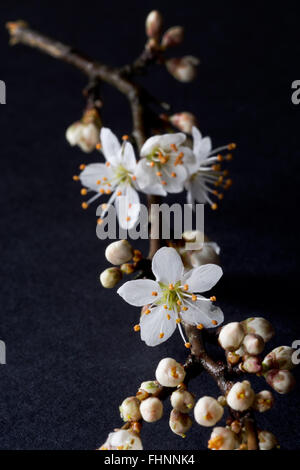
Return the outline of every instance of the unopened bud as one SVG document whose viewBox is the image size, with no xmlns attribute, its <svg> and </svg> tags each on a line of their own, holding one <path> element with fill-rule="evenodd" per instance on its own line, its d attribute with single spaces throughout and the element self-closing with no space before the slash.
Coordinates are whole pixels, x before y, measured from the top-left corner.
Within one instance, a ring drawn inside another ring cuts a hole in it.
<svg viewBox="0 0 300 470">
<path fill-rule="evenodd" d="M 185 133 L 191 134 L 193 126 L 197 126 L 197 122 L 195 117 L 192 113 L 186 112 L 180 112 L 182 113 L 177 113 L 171 116 L 170 117 L 170 121 L 174 127 Z"/>
<path fill-rule="evenodd" d="M 222 417 L 224 412 L 224 408 L 220 405 L 218 401 L 212 397 L 204 396 L 197 401 L 194 411 L 194 416 L 197 423 L 203 426 L 207 427 L 214 426 Z"/>
<path fill-rule="evenodd" d="M 245 372 L 256 374 L 261 372 L 262 371 L 262 367 L 261 360 L 259 357 L 255 356 L 245 356 L 245 357 L 242 364 L 242 370 L 247 371 Z"/>
<path fill-rule="evenodd" d="M 262 337 L 256 334 L 247 334 L 243 340 L 243 344 L 245 348 L 247 353 L 251 355 L 256 355 L 260 354 L 263 350 L 265 345 L 265 343 Z"/>
<path fill-rule="evenodd" d="M 117 431 L 110 433 L 106 441 L 98 450 L 143 450 L 141 439 L 134 433 L 127 430 L 117 430 Z"/>
<path fill-rule="evenodd" d="M 150 397 L 142 401 L 140 407 L 140 412 L 144 421 L 149 422 L 153 422 L 157 421 L 162 418 L 163 412 L 163 406 L 162 401 L 155 397 Z"/>
<path fill-rule="evenodd" d="M 232 365 L 236 365 L 240 360 L 240 356 L 233 351 L 229 351 L 227 354 L 227 361 Z"/>
<path fill-rule="evenodd" d="M 292 356 L 295 351 L 294 349 L 288 346 L 279 346 L 273 350 L 264 358 L 263 363 L 264 370 L 276 369 L 282 369 L 289 370 L 294 369 L 295 365 L 292 361 Z"/>
<path fill-rule="evenodd" d="M 166 65 L 167 69 L 172 76 L 179 81 L 184 82 L 189 82 L 195 79 L 197 71 L 197 65 L 199 64 L 199 60 L 192 56 L 186 56 L 181 58 L 173 58 L 166 61 Z"/>
<path fill-rule="evenodd" d="M 262 450 L 270 450 L 276 447 L 278 444 L 276 437 L 271 433 L 267 431 L 259 431 L 258 435 L 259 443 L 259 449 Z"/>
<path fill-rule="evenodd" d="M 246 335 L 247 334 L 256 334 L 262 337 L 265 343 L 267 342 L 273 337 L 275 333 L 273 328 L 270 322 L 265 319 L 261 317 L 252 317 L 240 322 L 244 329 Z"/>
<path fill-rule="evenodd" d="M 140 402 L 136 397 L 132 396 L 133 397 L 129 397 L 124 400 L 119 408 L 121 416 L 121 417 L 125 422 L 130 421 L 137 421 L 141 419 L 140 406 Z"/>
<path fill-rule="evenodd" d="M 88 153 L 95 149 L 97 144 L 99 143 L 99 134 L 101 126 L 101 123 L 99 115 L 96 109 L 93 109 L 86 111 L 81 120 L 76 122 L 69 126 L 66 132 L 66 138 L 72 147 L 73 146 L 78 145 L 84 152 Z"/>
<path fill-rule="evenodd" d="M 112 267 L 107 269 L 100 274 L 100 281 L 103 287 L 106 288 L 111 288 L 115 287 L 122 278 L 122 273 L 120 269 L 116 267 Z"/>
<path fill-rule="evenodd" d="M 233 385 L 229 392 L 227 396 L 227 402 L 229 406 L 233 409 L 237 411 L 244 411 L 250 408 L 255 398 L 255 394 L 252 388 L 251 389 L 251 385 L 247 380 L 242 382 L 238 382 Z"/>
<path fill-rule="evenodd" d="M 223 349 L 231 351 L 235 350 L 239 347 L 242 342 L 244 338 L 244 332 L 242 327 L 239 322 L 232 322 L 222 327 L 219 336 L 219 343 Z"/>
<path fill-rule="evenodd" d="M 135 270 L 134 266 L 132 265 L 134 264 L 129 263 L 125 263 L 123 264 L 122 264 L 120 268 L 123 273 L 128 275 L 133 273 Z"/>
<path fill-rule="evenodd" d="M 174 391 L 171 396 L 171 403 L 173 408 L 181 412 L 182 413 L 189 413 L 195 405 L 195 401 L 194 397 L 189 391 L 180 389 L 175 391 Z"/>
<path fill-rule="evenodd" d="M 120 265 L 126 263 L 131 260 L 133 255 L 133 251 L 132 247 L 128 241 L 124 239 L 112 243 L 108 245 L 105 251 L 105 256 L 106 258 L 111 264 L 116 265 Z"/>
<path fill-rule="evenodd" d="M 163 358 L 159 363 L 156 370 L 156 378 L 161 385 L 167 387 L 175 387 L 179 385 L 179 384 L 183 382 L 186 374 L 183 366 L 178 363 L 172 358 Z"/>
<path fill-rule="evenodd" d="M 183 437 L 185 437 L 186 432 L 190 429 L 192 425 L 192 421 L 188 414 L 184 413 L 181 412 L 176 409 L 173 409 L 170 414 L 169 425 L 171 429 L 174 433 Z"/>
<path fill-rule="evenodd" d="M 260 412 L 265 412 L 272 408 L 274 404 L 274 399 L 273 395 L 270 391 L 266 390 L 259 392 L 256 396 L 253 404 L 253 408 L 256 410 Z"/>
<path fill-rule="evenodd" d="M 287 370 L 272 369 L 266 373 L 265 377 L 268 384 L 276 391 L 280 394 L 285 394 L 290 392 L 294 388 L 295 384 L 295 379 L 291 372 Z"/>
<path fill-rule="evenodd" d="M 148 15 L 146 19 L 146 25 L 145 23 L 146 29 L 146 35 L 150 38 L 158 38 L 161 32 L 163 23 L 163 19 L 161 13 L 156 10 L 152 10 Z"/>
<path fill-rule="evenodd" d="M 169 28 L 164 34 L 162 40 L 162 46 L 165 48 L 176 46 L 182 43 L 184 38 L 184 28 L 181 26 L 176 26 Z"/>
<path fill-rule="evenodd" d="M 208 448 L 212 450 L 234 450 L 237 446 L 237 440 L 236 436 L 234 432 L 227 428 L 221 427 L 217 427 L 213 429 L 212 433 L 208 442 Z"/>
<path fill-rule="evenodd" d="M 162 390 L 162 386 L 156 381 L 146 381 L 141 384 L 140 389 L 144 390 L 148 393 L 152 395 L 154 395 L 158 393 Z"/>
</svg>

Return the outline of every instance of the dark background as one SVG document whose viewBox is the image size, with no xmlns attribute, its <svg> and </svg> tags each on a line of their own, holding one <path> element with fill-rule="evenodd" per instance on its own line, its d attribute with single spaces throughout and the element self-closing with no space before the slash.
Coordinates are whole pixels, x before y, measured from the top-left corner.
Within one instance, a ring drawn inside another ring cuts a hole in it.
<svg viewBox="0 0 300 470">
<path fill-rule="evenodd" d="M 178 84 L 165 70 L 154 69 L 144 83 L 161 98 L 172 103 L 176 111 L 187 110 L 196 113 L 203 134 L 211 136 L 215 145 L 236 141 L 238 146 L 231 168 L 234 183 L 217 213 L 206 209 L 206 233 L 222 246 L 224 276 L 215 292 L 228 322 L 255 315 L 267 317 L 275 326 L 277 335 L 267 349 L 300 338 L 297 254 L 299 250 L 297 188 L 298 178 L 300 108 L 291 103 L 291 82 L 299 78 L 299 15 L 293 2 L 217 2 L 142 2 L 88 1 L 82 2 L 1 1 L 0 10 L 0 78 L 7 84 L 7 104 L 0 109 L 1 157 L 1 285 L 0 338 L 7 343 L 7 365 L 0 366 L 0 449 L 94 449 L 103 443 L 107 433 L 120 424 L 117 407 L 126 396 L 133 394 L 141 381 L 153 378 L 156 363 L 164 356 L 172 356 L 184 362 L 186 352 L 177 333 L 159 348 L 148 348 L 131 329 L 138 319 L 138 310 L 128 306 L 115 294 L 100 287 L 98 275 L 107 265 L 103 255 L 106 244 L 95 236 L 95 206 L 82 212 L 79 186 L 71 180 L 80 163 L 97 161 L 98 153 L 88 156 L 69 146 L 63 135 L 67 126 L 80 117 L 84 102 L 80 93 L 86 81 L 77 70 L 23 46 L 9 47 L 5 21 L 23 18 L 35 28 L 110 64 L 123 64 L 135 58 L 142 49 L 144 41 L 144 19 L 149 9 L 158 8 L 164 13 L 166 27 L 182 23 L 186 28 L 186 42 L 177 52 L 198 55 L 201 60 L 198 79 L 191 85 Z M 285 450 L 299 448 L 299 387 L 289 395 L 278 396 L 275 409 L 258 417 L 260 426 L 274 432 Z M 211 430 L 194 425 L 185 441 L 168 430 L 169 403 L 165 403 L 165 419 L 153 425 L 144 425 L 143 440 L 146 449 L 204 449 Z M 104 120 L 120 136 L 130 131 L 130 116 L 125 99 L 112 89 L 104 87 Z M 219 394 L 213 380 L 203 374 L 190 385 L 197 396 Z M 254 383 L 257 391 L 266 387 L 262 378 Z"/>
</svg>

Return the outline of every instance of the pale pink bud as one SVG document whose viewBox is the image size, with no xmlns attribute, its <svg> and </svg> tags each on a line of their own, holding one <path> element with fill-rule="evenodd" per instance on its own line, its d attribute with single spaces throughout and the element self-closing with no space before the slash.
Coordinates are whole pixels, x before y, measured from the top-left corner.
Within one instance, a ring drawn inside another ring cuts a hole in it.
<svg viewBox="0 0 300 470">
<path fill-rule="evenodd" d="M 259 449 L 262 450 L 270 450 L 276 447 L 278 444 L 276 437 L 271 433 L 267 431 L 259 431 L 258 435 L 259 443 Z"/>
<path fill-rule="evenodd" d="M 265 319 L 261 317 L 252 317 L 240 322 L 244 329 L 245 333 L 246 334 L 251 333 L 260 335 L 263 339 L 265 343 L 269 341 L 274 335 L 275 333 L 273 328 L 270 322 Z"/>
<path fill-rule="evenodd" d="M 156 10 L 152 10 L 148 15 L 146 19 L 146 35 L 150 38 L 158 38 L 161 32 L 163 23 L 163 19 L 161 13 Z"/>
<path fill-rule="evenodd" d="M 165 48 L 176 46 L 182 43 L 184 38 L 184 28 L 181 26 L 176 26 L 169 28 L 164 34 L 162 40 L 162 46 Z"/>
<path fill-rule="evenodd" d="M 239 322 L 232 322 L 222 327 L 219 336 L 219 343 L 223 349 L 231 351 L 238 349 L 244 338 L 244 331 L 242 327 Z"/>
<path fill-rule="evenodd" d="M 276 391 L 280 394 L 284 394 L 288 393 L 294 388 L 295 384 L 295 379 L 291 372 L 287 370 L 271 369 L 273 370 L 268 371 L 265 376 L 267 383 Z"/>
<path fill-rule="evenodd" d="M 181 436 L 181 437 L 185 437 L 186 432 L 190 429 L 192 425 L 192 421 L 190 417 L 185 413 L 181 413 L 181 412 L 175 409 L 173 409 L 170 414 L 169 426 L 174 433 Z"/>
<path fill-rule="evenodd" d="M 143 450 L 141 439 L 134 433 L 127 430 L 117 430 L 117 431 L 110 433 L 106 441 L 98 450 Z"/>
<path fill-rule="evenodd" d="M 197 126 L 197 122 L 195 117 L 192 113 L 186 112 L 181 112 L 170 116 L 170 121 L 174 127 L 178 128 L 181 131 L 185 133 L 191 134 L 193 126 Z"/>
<path fill-rule="evenodd" d="M 225 409 L 221 406 L 217 400 L 213 398 L 208 396 L 204 396 L 198 400 L 194 409 L 194 416 L 197 423 L 203 426 L 207 427 L 214 426 L 222 417 Z"/>
<path fill-rule="evenodd" d="M 186 374 L 183 366 L 178 363 L 172 358 L 163 358 L 159 363 L 156 370 L 156 378 L 161 385 L 167 387 L 175 387 L 179 385 L 179 384 L 183 382 Z"/>
<path fill-rule="evenodd" d="M 171 403 L 173 408 L 181 412 L 182 413 L 189 413 L 195 405 L 195 401 L 194 397 L 191 393 L 186 390 L 179 389 L 179 390 L 174 391 L 171 396 Z"/>
<path fill-rule="evenodd" d="M 166 65 L 167 69 L 171 75 L 179 81 L 184 82 L 189 82 L 195 79 L 197 71 L 196 67 L 199 63 L 198 59 L 192 56 L 186 56 L 181 58 L 173 58 L 166 61 Z"/>
<path fill-rule="evenodd" d="M 275 368 L 289 370 L 294 369 L 295 365 L 292 361 L 292 356 L 295 351 L 294 349 L 288 346 L 279 346 L 273 350 L 265 357 L 263 361 L 263 365 L 265 370 L 272 369 L 277 369 Z"/>
<path fill-rule="evenodd" d="M 162 417 L 163 411 L 163 406 L 162 401 L 155 397 L 149 397 L 141 402 L 140 408 L 140 412 L 144 421 L 151 423 L 152 422 L 158 421 Z"/>
<path fill-rule="evenodd" d="M 264 341 L 262 337 L 256 334 L 247 334 L 243 340 L 243 344 L 245 348 L 247 353 L 251 355 L 256 355 L 260 354 L 263 350 L 265 345 Z"/>
<path fill-rule="evenodd" d="M 133 397 L 129 397 L 124 400 L 119 408 L 121 416 L 121 417 L 125 422 L 130 421 L 137 421 L 141 419 L 140 406 L 140 402 L 136 397 L 132 396 Z"/>
<path fill-rule="evenodd" d="M 245 356 L 245 357 L 242 364 L 242 370 L 247 371 L 245 372 L 252 373 L 256 374 L 262 371 L 261 359 L 259 357 L 255 356 Z"/>
<path fill-rule="evenodd" d="M 253 406 L 255 410 L 260 411 L 258 412 L 263 412 L 267 411 L 273 407 L 274 403 L 274 398 L 271 392 L 267 390 L 264 390 L 256 394 Z"/>
<path fill-rule="evenodd" d="M 128 241 L 124 239 L 112 243 L 108 245 L 105 251 L 105 256 L 106 258 L 111 264 L 116 265 L 120 265 L 127 262 L 131 260 L 133 255 L 133 251 L 132 247 Z"/>
<path fill-rule="evenodd" d="M 122 273 L 120 269 L 116 267 L 112 267 L 105 270 L 100 274 L 100 281 L 103 287 L 106 288 L 111 288 L 115 287 L 122 278 Z"/>
<path fill-rule="evenodd" d="M 156 381 L 146 381 L 141 384 L 140 388 L 150 394 L 154 394 L 153 395 L 158 393 L 162 390 L 162 386 Z"/>
<path fill-rule="evenodd" d="M 236 436 L 230 429 L 222 427 L 217 427 L 213 429 L 210 439 L 208 442 L 208 448 L 212 450 L 233 450 L 237 447 L 238 443 Z"/>
<path fill-rule="evenodd" d="M 233 409 L 237 411 L 244 411 L 250 408 L 255 398 L 255 394 L 252 388 L 251 389 L 251 385 L 247 380 L 242 382 L 238 382 L 233 385 L 229 392 L 227 396 L 227 402 L 229 406 Z"/>
</svg>

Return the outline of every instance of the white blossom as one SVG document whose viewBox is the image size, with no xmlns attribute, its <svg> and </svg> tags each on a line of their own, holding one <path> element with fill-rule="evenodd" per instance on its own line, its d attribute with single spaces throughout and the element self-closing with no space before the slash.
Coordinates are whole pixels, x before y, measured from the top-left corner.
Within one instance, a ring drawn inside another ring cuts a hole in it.
<svg viewBox="0 0 300 470">
<path fill-rule="evenodd" d="M 212 196 L 216 196 L 219 200 L 223 198 L 223 193 L 219 193 L 216 188 L 219 187 L 226 189 L 231 186 L 231 180 L 223 178 L 226 176 L 227 172 L 222 171 L 220 163 L 222 160 L 231 158 L 231 153 L 224 157 L 219 152 L 226 150 L 231 150 L 235 148 L 235 144 L 231 144 L 217 148 L 212 151 L 211 139 L 208 137 L 203 138 L 199 130 L 195 127 L 192 128 L 193 142 L 193 150 L 196 160 L 193 164 L 188 163 L 189 176 L 185 184 L 185 187 L 187 191 L 187 202 L 194 205 L 195 202 L 202 203 L 209 203 L 212 209 L 217 209 L 217 203 L 212 201 Z"/>
<path fill-rule="evenodd" d="M 218 326 L 223 320 L 223 313 L 220 308 L 214 306 L 211 300 L 197 293 L 209 291 L 218 281 L 222 275 L 222 270 L 218 265 L 208 264 L 195 268 L 185 273 L 181 257 L 174 248 L 164 247 L 157 251 L 152 260 L 152 270 L 156 280 L 143 279 L 126 282 L 117 292 L 128 303 L 135 306 L 141 306 L 148 305 L 141 317 L 140 323 L 141 337 L 149 346 L 156 346 L 169 338 L 175 330 L 177 324 L 187 347 L 190 343 L 186 343 L 180 324 L 182 320 L 189 324 L 208 328 Z"/>
<path fill-rule="evenodd" d="M 97 223 L 101 223 L 107 211 L 110 204 L 115 203 L 118 218 L 120 226 L 125 229 L 129 229 L 133 227 L 137 221 L 140 209 L 140 202 L 137 190 L 137 178 L 135 174 L 137 166 L 135 154 L 131 143 L 124 141 L 121 146 L 116 136 L 107 128 L 102 128 L 100 135 L 102 148 L 106 163 L 95 163 L 87 165 L 80 174 L 79 177 L 83 186 L 82 192 L 83 196 L 89 192 L 95 192 L 94 196 L 82 204 L 82 208 L 87 208 L 91 202 L 106 194 L 110 196 L 107 204 L 103 204 L 103 211 Z"/>
<path fill-rule="evenodd" d="M 144 144 L 141 150 L 141 158 L 137 165 L 136 178 L 137 176 L 139 186 L 143 192 L 151 194 L 162 195 L 164 196 L 168 193 L 178 193 L 183 191 L 185 181 L 187 177 L 186 165 L 194 162 L 195 158 L 191 149 L 182 145 L 187 137 L 182 133 L 174 133 L 154 136 L 150 137 Z"/>
<path fill-rule="evenodd" d="M 262 450 L 270 450 L 277 446 L 278 443 L 276 437 L 272 433 L 263 430 L 258 432 L 259 445 L 259 449 Z"/>
<path fill-rule="evenodd" d="M 82 119 L 76 122 L 69 126 L 66 132 L 66 138 L 71 146 L 78 145 L 83 152 L 89 153 L 94 150 L 99 142 L 99 133 L 101 125 L 98 112 L 94 109 L 86 111 Z"/>
</svg>

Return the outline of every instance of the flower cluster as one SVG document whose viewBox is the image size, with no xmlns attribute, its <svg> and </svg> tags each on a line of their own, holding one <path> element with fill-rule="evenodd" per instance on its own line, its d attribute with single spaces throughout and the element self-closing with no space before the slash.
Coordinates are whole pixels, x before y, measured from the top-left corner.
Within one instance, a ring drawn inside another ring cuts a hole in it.
<svg viewBox="0 0 300 470">
<path fill-rule="evenodd" d="M 111 203 L 115 205 L 120 226 L 125 229 L 131 229 L 137 222 L 140 210 L 140 204 L 139 191 L 148 194 L 165 196 L 169 193 L 178 193 L 186 189 L 188 203 L 208 203 L 212 209 L 217 209 L 217 203 L 212 200 L 214 196 L 219 200 L 223 198 L 223 193 L 218 190 L 221 188 L 226 189 L 230 187 L 232 181 L 226 177 L 228 171 L 222 170 L 220 162 L 225 159 L 230 160 L 231 154 L 221 155 L 220 151 L 233 149 L 236 144 L 232 144 L 212 150 L 211 142 L 208 137 L 202 138 L 200 131 L 193 125 L 192 130 L 194 141 L 192 149 L 185 144 L 186 136 L 183 132 L 153 136 L 148 139 L 141 148 L 139 161 L 137 161 L 134 149 L 127 136 L 123 136 L 123 141 L 121 145 L 110 129 L 102 127 L 100 133 L 100 143 L 97 130 L 97 139 L 95 139 L 96 124 L 75 123 L 67 132 L 67 137 L 72 145 L 78 144 L 85 150 L 90 151 L 92 146 L 96 147 L 103 152 L 105 163 L 80 164 L 81 173 L 73 177 L 74 181 L 80 180 L 83 186 L 81 190 L 82 195 L 93 194 L 91 198 L 82 203 L 82 208 L 87 209 L 90 204 L 102 196 L 108 195 L 108 201 L 101 205 L 101 215 L 97 223 L 102 224 Z"/>
</svg>

